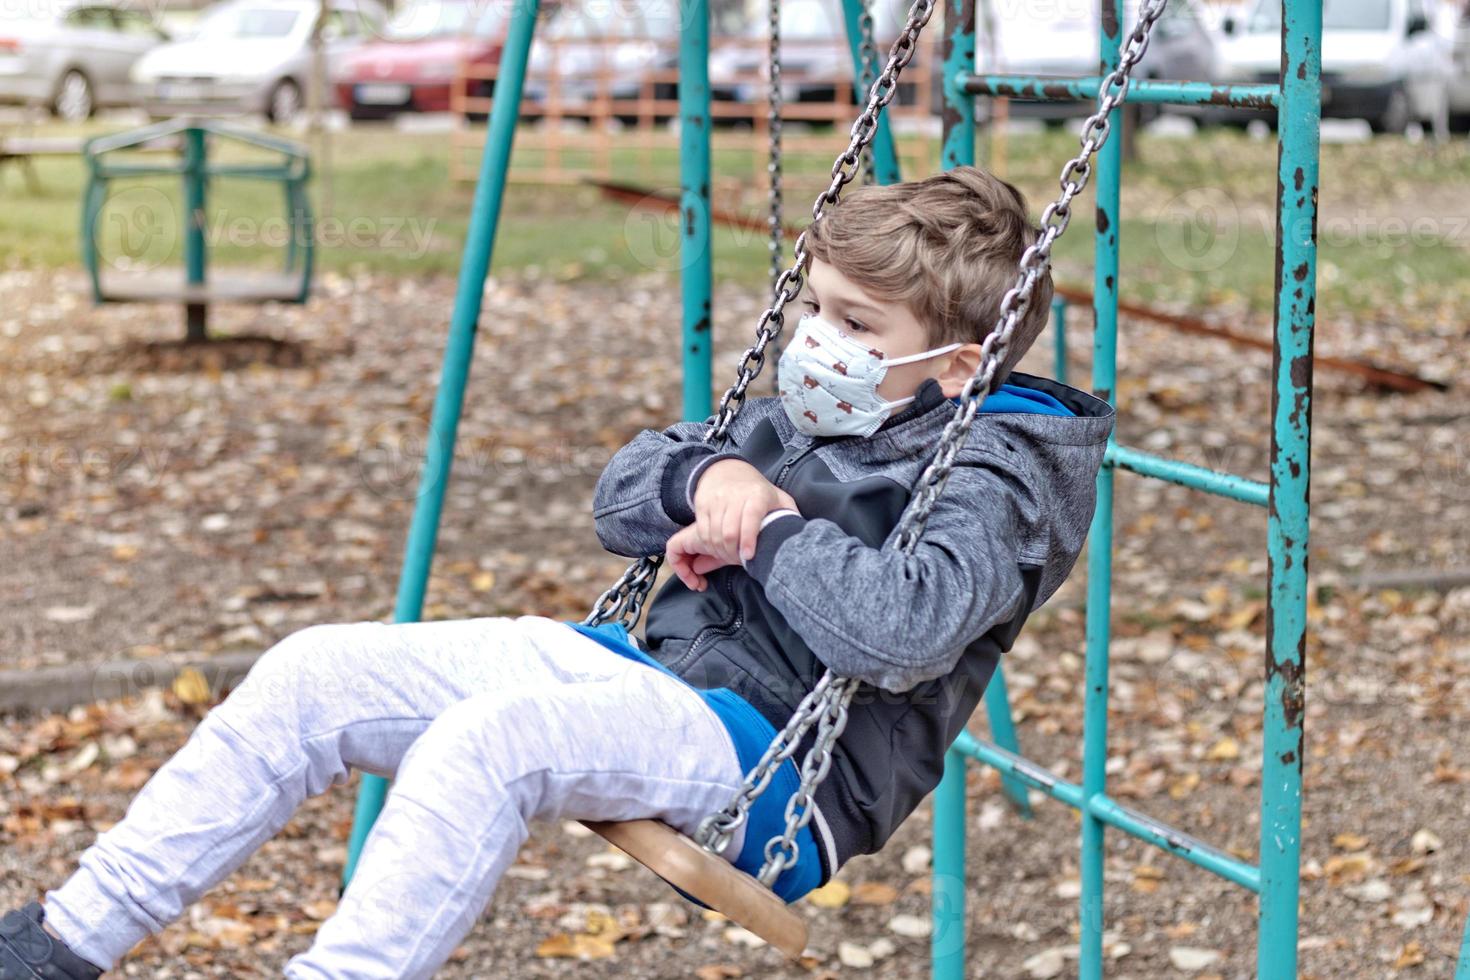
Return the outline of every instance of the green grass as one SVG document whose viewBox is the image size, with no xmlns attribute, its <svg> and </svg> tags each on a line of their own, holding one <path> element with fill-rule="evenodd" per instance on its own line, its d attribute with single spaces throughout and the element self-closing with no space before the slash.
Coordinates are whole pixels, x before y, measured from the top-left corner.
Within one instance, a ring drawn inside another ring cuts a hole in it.
<svg viewBox="0 0 1470 980">
<path fill-rule="evenodd" d="M 1270 308 L 1274 277 L 1272 220 L 1277 145 L 1229 131 L 1210 131 L 1195 139 L 1140 138 L 1138 158 L 1125 167 L 1121 292 L 1130 300 L 1183 302 L 1200 307 L 1229 300 L 1259 312 Z M 1470 199 L 1470 147 L 1462 141 L 1435 151 L 1391 138 L 1367 143 L 1323 146 L 1322 199 L 1329 213 L 1344 209 L 1349 223 L 1325 227 L 1319 256 L 1325 307 L 1362 315 L 1388 315 L 1431 296 L 1436 303 L 1470 304 L 1470 278 L 1463 274 L 1470 231 L 1428 205 L 1415 234 L 1383 226 L 1384 215 L 1413 217 L 1420 200 Z M 448 178 L 449 136 L 359 128 L 333 136 L 330 190 L 316 178 L 318 269 L 410 275 L 455 273 L 474 190 Z M 676 273 L 679 260 L 677 219 L 607 202 L 592 188 L 514 183 L 507 191 L 494 260 L 496 270 L 536 267 L 559 278 L 617 278 L 654 268 Z M 1 171 L 0 252 L 9 264 L 61 267 L 79 265 L 78 227 L 84 168 L 79 159 L 44 159 L 36 162 L 42 190 L 32 194 L 13 167 Z M 173 178 L 118 182 L 103 218 L 98 248 L 120 266 L 180 264 L 179 191 Z M 280 261 L 285 227 L 279 189 L 256 183 L 220 180 L 211 189 L 208 219 L 213 265 L 265 265 Z M 1036 211 L 1056 193 L 1059 167 L 1076 149 L 1076 138 L 1062 131 L 1010 136 L 1005 174 L 1025 192 Z M 764 231 L 716 228 L 715 276 L 758 288 L 768 275 Z M 1057 251 L 1062 280 L 1088 286 L 1093 212 L 1089 189 Z M 629 148 L 615 152 L 616 168 L 626 182 L 676 191 L 679 165 L 673 149 L 654 151 L 651 164 Z M 831 166 L 819 157 L 791 155 L 787 183 L 813 189 Z M 715 154 L 716 175 L 750 175 L 750 152 Z M 804 222 L 815 191 L 804 189 L 787 194 L 787 221 Z M 736 202 L 716 201 L 717 206 L 760 215 L 765 191 L 756 186 Z M 515 166 L 531 173 L 542 162 L 532 150 L 516 152 Z M 845 134 L 831 133 L 834 155 Z"/>
</svg>

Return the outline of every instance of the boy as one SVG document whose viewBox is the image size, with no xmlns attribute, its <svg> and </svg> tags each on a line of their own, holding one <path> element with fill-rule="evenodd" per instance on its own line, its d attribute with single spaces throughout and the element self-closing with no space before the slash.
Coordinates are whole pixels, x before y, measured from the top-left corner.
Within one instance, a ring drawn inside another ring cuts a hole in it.
<svg viewBox="0 0 1470 980">
<path fill-rule="evenodd" d="M 915 183 L 853 188 L 810 231 L 807 312 L 788 341 L 778 369 L 780 397 L 750 401 L 721 452 L 701 441 L 705 425 L 688 423 L 642 433 L 614 456 L 597 484 L 593 512 L 603 545 L 628 557 L 665 550 L 675 575 L 649 606 L 644 647 L 617 626 L 585 628 L 538 618 L 319 625 L 274 645 L 136 796 L 124 820 L 98 837 L 69 881 L 0 921 L 0 980 L 92 978 L 175 917 L 277 832 L 304 798 L 348 779 L 351 766 L 396 778 L 337 911 L 284 971 L 293 978 L 430 977 L 471 929 L 526 836 L 529 819 L 659 819 L 691 835 L 704 815 L 725 806 L 760 753 L 825 668 L 862 680 L 796 861 L 774 887 L 789 902 L 827 880 L 854 855 L 875 852 L 939 781 L 945 749 L 965 723 L 1029 613 L 1054 593 L 1074 565 L 1094 509 L 1094 483 L 1114 416 L 1106 402 L 1053 381 L 1009 372 L 1045 325 L 1052 285 L 1044 278 L 1017 330 L 988 397 L 913 555 L 883 548 L 978 358 L 1023 252 L 1038 236 L 1014 187 L 966 166 Z M 754 873 L 797 779 L 788 759 L 723 854 Z"/>
</svg>

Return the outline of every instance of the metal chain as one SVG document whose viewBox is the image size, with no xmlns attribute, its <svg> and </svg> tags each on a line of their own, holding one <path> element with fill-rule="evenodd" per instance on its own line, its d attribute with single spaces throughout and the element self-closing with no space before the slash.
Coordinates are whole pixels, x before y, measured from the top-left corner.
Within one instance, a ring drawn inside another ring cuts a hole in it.
<svg viewBox="0 0 1470 980">
<path fill-rule="evenodd" d="M 818 195 L 812 209 L 813 223 L 822 217 L 827 207 L 837 200 L 842 187 L 854 179 L 862 150 L 870 144 L 876 132 L 877 114 L 896 96 L 898 75 L 913 57 L 919 35 L 932 14 L 936 0 L 915 0 L 904 28 L 892 46 L 887 64 L 869 92 L 868 102 L 850 130 L 850 143 L 832 164 L 830 185 Z M 723 394 L 704 440 L 718 447 L 725 443 L 730 427 L 744 405 L 748 389 L 765 364 L 767 347 L 784 329 L 784 306 L 801 292 L 808 255 L 805 248 L 807 230 L 803 230 L 794 243 L 792 265 L 783 271 L 773 287 L 773 301 L 757 322 L 755 342 L 742 355 L 735 383 Z M 601 595 L 583 623 L 592 626 L 616 620 L 631 629 L 653 583 L 661 559 L 644 556 L 628 567 L 616 584 Z"/>
<path fill-rule="evenodd" d="M 783 266 L 784 237 L 782 219 L 782 148 L 781 144 L 782 108 L 780 38 L 780 0 L 769 0 L 768 99 L 767 121 L 769 138 L 768 161 L 769 211 L 768 215 L 770 272 L 770 288 L 774 294 Z"/>
<path fill-rule="evenodd" d="M 861 64 L 860 83 L 861 98 L 866 101 L 876 75 L 877 53 L 874 37 L 874 23 L 868 0 L 859 0 L 860 6 L 859 24 L 860 34 L 859 60 Z M 876 180 L 874 154 L 871 145 L 863 150 L 863 184 L 873 184 Z"/>
<path fill-rule="evenodd" d="M 1091 157 L 1105 144 L 1110 132 L 1109 114 L 1124 101 L 1133 69 L 1146 52 L 1152 27 L 1164 11 L 1167 0 L 1145 0 L 1139 19 L 1120 54 L 1119 64 L 1100 85 L 1097 110 L 1084 122 L 1079 153 L 1063 167 L 1060 179 L 1062 194 L 1043 211 L 1040 238 L 1021 257 L 1015 283 L 1002 300 L 1001 319 L 982 344 L 980 366 L 963 388 L 954 417 L 945 425 L 935 457 L 920 477 L 919 485 L 899 521 L 893 547 L 912 553 L 930 513 L 952 470 L 956 456 L 1006 354 L 1017 323 L 1029 305 L 1035 286 L 1051 265 L 1051 248 L 1070 223 L 1072 201 L 1085 187 L 1091 175 Z M 795 863 L 799 850 L 795 837 L 811 818 L 810 800 L 830 768 L 830 753 L 846 722 L 846 710 L 859 685 L 852 678 L 837 678 L 826 672 L 723 810 L 706 817 L 699 826 L 695 840 L 717 853 L 727 847 L 731 832 L 746 821 L 749 807 L 769 782 L 775 768 L 794 751 L 794 744 L 815 721 L 820 721 L 816 741 L 804 758 L 798 789 L 787 802 L 784 834 L 767 842 L 759 880 L 770 886 L 783 869 Z"/>
</svg>

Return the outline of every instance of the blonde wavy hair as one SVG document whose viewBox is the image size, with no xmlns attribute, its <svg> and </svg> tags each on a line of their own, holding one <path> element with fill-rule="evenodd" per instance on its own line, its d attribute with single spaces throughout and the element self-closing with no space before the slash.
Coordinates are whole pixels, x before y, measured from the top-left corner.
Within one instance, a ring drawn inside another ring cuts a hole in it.
<svg viewBox="0 0 1470 980">
<path fill-rule="evenodd" d="M 981 343 L 999 322 L 1001 300 L 1015 282 L 1022 253 L 1038 239 L 1041 231 L 1031 223 L 1025 198 L 1013 185 L 977 167 L 960 166 L 915 182 L 850 187 L 807 231 L 806 249 L 810 255 L 832 266 L 875 298 L 904 305 L 928 330 L 931 347 L 957 342 Z M 992 384 L 1000 385 L 1045 328 L 1054 287 L 1049 272 L 1037 282 L 1029 304 L 1012 335 L 1011 344 Z"/>
</svg>

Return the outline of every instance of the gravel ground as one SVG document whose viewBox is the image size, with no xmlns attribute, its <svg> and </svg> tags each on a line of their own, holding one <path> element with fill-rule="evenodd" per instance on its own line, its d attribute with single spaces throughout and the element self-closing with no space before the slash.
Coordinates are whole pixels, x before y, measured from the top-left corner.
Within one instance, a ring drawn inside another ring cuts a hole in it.
<svg viewBox="0 0 1470 980">
<path fill-rule="evenodd" d="M 235 338 L 200 351 L 173 344 L 182 331 L 173 310 L 89 307 L 76 273 L 0 272 L 0 450 L 0 671 L 74 663 L 103 674 L 122 660 L 197 662 L 223 652 L 259 650 L 305 624 L 389 616 L 454 283 L 327 276 L 306 308 L 216 311 L 214 329 Z M 1302 974 L 1311 977 L 1449 977 L 1470 901 L 1470 751 L 1470 589 L 1387 589 L 1366 584 L 1403 572 L 1470 568 L 1468 415 L 1455 391 L 1390 396 L 1322 371 L 1316 382 Z M 521 612 L 576 616 L 623 563 L 599 551 L 587 514 L 593 482 L 608 456 L 640 427 L 664 424 L 678 413 L 677 290 L 657 277 L 601 285 L 516 275 L 491 283 L 426 614 L 434 618 Z M 1117 482 L 1111 776 L 1115 796 L 1249 858 L 1257 853 L 1265 513 L 1123 474 Z M 823 909 L 808 901 L 814 957 L 795 966 L 696 915 L 650 875 L 561 826 L 541 826 L 445 977 L 927 976 L 927 938 L 908 934 L 927 911 L 927 805 L 879 855 L 853 860 Z M 0 907 L 59 884 L 94 834 L 120 818 L 132 793 L 185 738 L 206 707 L 185 686 L 56 715 L 0 718 Z M 147 978 L 274 975 L 332 909 L 357 779 L 305 805 L 287 829 L 166 931 L 140 945 L 117 972 Z M 1076 816 L 1047 801 L 1025 822 L 1001 805 L 994 772 L 970 772 L 969 924 L 971 976 L 1039 977 L 1075 974 Z M 1121 345 L 1120 442 L 1264 479 L 1270 357 L 1129 322 Z M 1110 977 L 1254 976 L 1254 903 L 1241 891 L 1118 834 L 1108 837 Z M 1026 753 L 1069 778 L 1079 778 L 1084 574 L 1035 616 L 1006 667 Z M 1440 317 L 1322 325 L 1317 349 L 1455 379 L 1464 311 Z M 727 288 L 716 292 L 717 377 L 728 376 L 761 298 Z M 1091 336 L 1080 315 L 1073 317 L 1073 377 L 1084 379 Z M 1270 324 L 1238 315 L 1227 326 L 1267 337 Z M 1025 366 L 1048 371 L 1039 350 Z"/>
</svg>

